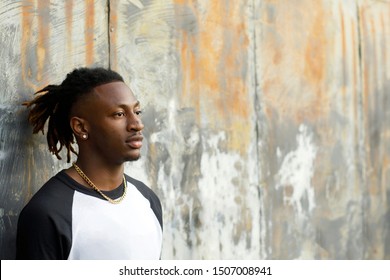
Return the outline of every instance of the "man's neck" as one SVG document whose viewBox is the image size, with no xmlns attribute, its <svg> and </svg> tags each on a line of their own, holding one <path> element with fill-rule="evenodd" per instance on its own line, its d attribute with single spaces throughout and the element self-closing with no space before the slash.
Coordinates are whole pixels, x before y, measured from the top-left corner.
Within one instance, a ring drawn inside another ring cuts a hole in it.
<svg viewBox="0 0 390 280">
<path fill-rule="evenodd" d="M 93 183 L 98 188 L 103 191 L 107 191 L 112 190 L 116 188 L 123 182 L 124 164 L 107 164 L 100 161 L 96 159 L 85 159 L 79 156 L 76 162 L 76 164 L 81 170 Z M 70 176 L 78 182 L 87 187 L 91 187 L 89 185 L 76 170 L 73 166 L 66 171 L 69 176 Z"/>
</svg>

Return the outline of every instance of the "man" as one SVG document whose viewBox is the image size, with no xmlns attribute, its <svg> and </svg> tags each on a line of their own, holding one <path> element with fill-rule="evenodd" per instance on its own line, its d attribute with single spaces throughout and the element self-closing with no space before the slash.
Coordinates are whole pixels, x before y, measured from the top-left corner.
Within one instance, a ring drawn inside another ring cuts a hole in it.
<svg viewBox="0 0 390 280">
<path fill-rule="evenodd" d="M 146 185 L 124 174 L 124 162 L 138 160 L 143 141 L 140 103 L 118 73 L 102 68 L 79 68 L 68 74 L 65 80 L 59 85 L 49 85 L 36 93 L 36 98 L 23 104 L 32 108 L 29 115 L 29 121 L 33 126 L 33 133 L 43 131 L 48 120 L 47 137 L 49 150 L 60 159 L 60 151 L 64 145 L 67 150 L 67 161 L 70 162 L 70 152 L 77 154 L 77 160 L 70 168 L 61 171 L 49 180 L 32 198 L 22 211 L 19 218 L 17 234 L 17 259 L 158 259 L 161 253 L 162 233 L 162 211 L 159 199 Z M 78 152 L 72 147 L 75 138 L 78 145 Z"/>
</svg>

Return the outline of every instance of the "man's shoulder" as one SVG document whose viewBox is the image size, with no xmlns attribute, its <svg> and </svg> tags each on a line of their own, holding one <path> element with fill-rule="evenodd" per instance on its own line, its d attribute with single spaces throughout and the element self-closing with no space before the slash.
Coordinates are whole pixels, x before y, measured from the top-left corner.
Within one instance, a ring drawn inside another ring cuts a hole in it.
<svg viewBox="0 0 390 280">
<path fill-rule="evenodd" d="M 160 200 L 153 190 L 141 181 L 127 175 L 124 176 L 126 176 L 126 180 L 136 187 L 141 194 L 147 199 L 149 200 L 151 209 L 152 209 L 156 216 L 162 228 L 163 224 L 162 219 L 162 209 Z"/>
<path fill-rule="evenodd" d="M 64 249 L 69 250 L 70 246 L 71 234 L 72 204 L 73 190 L 67 186 L 63 181 L 58 178 L 57 174 L 48 180 L 32 197 L 22 210 L 18 218 L 17 235 L 17 259 L 67 259 L 61 254 L 66 253 Z M 61 243 L 58 247 L 58 243 Z"/>
<path fill-rule="evenodd" d="M 37 212 L 41 213 L 54 211 L 60 207 L 60 206 L 65 204 L 67 199 L 72 197 L 73 191 L 61 178 L 61 172 L 52 177 L 32 196 L 30 200 L 24 208 L 22 212 L 36 214 Z"/>
<path fill-rule="evenodd" d="M 126 174 L 126 180 L 132 184 L 147 198 L 154 198 L 158 199 L 158 198 L 154 191 L 144 183 L 143 182 L 132 177 Z"/>
</svg>

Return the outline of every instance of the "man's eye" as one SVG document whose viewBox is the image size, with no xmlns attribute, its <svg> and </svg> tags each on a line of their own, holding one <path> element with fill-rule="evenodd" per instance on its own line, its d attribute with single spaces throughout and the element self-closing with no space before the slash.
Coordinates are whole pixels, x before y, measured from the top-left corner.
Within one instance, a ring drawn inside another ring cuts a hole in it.
<svg viewBox="0 0 390 280">
<path fill-rule="evenodd" d="M 142 111 L 140 110 L 138 110 L 134 113 L 137 115 L 141 115 L 142 113 Z"/>
<path fill-rule="evenodd" d="M 118 112 L 114 115 L 118 117 L 123 117 L 125 115 L 124 112 Z"/>
</svg>

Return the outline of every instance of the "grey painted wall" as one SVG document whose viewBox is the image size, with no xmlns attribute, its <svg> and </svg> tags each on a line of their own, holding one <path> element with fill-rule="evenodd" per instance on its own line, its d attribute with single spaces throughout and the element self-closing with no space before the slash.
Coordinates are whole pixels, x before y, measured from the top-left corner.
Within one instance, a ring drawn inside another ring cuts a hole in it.
<svg viewBox="0 0 390 280">
<path fill-rule="evenodd" d="M 68 164 L 58 161 L 48 153 L 44 135 L 32 135 L 26 120 L 27 112 L 20 104 L 31 97 L 33 92 L 50 83 L 58 83 L 75 67 L 87 65 L 110 66 L 121 73 L 143 104 L 146 142 L 139 162 L 126 164 L 126 173 L 144 181 L 159 194 L 164 206 L 164 259 L 390 259 L 390 251 L 390 1 L 358 0 L 311 1 L 229 0 L 208 1 L 204 0 L 94 0 L 74 1 L 42 0 L 4 1 L 0 2 L 0 81 L 2 85 L 0 100 L 0 249 L 2 259 L 13 259 L 17 217 L 22 207 L 45 181 Z"/>
</svg>

